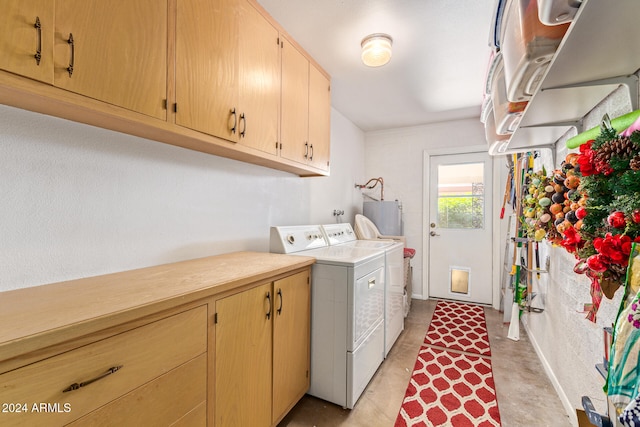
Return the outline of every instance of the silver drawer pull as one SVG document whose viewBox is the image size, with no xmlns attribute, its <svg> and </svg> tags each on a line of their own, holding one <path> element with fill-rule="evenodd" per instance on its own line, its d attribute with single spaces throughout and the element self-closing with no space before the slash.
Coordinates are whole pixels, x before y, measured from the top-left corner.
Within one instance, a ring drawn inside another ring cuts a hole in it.
<svg viewBox="0 0 640 427">
<path fill-rule="evenodd" d="M 374 278 L 368 280 L 368 288 L 370 289 L 374 287 L 376 283 L 376 279 Z"/>
<path fill-rule="evenodd" d="M 120 366 L 115 366 L 110 368 L 104 373 L 92 379 L 79 383 L 74 383 L 65 389 L 64 388 L 63 392 L 68 392 L 79 389 L 108 376 L 115 373 L 123 367 L 123 365 L 118 365 Z"/>
</svg>

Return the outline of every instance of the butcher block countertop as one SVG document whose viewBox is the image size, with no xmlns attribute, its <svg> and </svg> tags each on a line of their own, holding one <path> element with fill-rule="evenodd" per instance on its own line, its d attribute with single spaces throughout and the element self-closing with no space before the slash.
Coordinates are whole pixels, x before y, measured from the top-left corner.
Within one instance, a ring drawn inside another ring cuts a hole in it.
<svg viewBox="0 0 640 427">
<path fill-rule="evenodd" d="M 0 293 L 0 364 L 47 346 L 56 345 L 134 320 L 230 291 L 239 290 L 253 283 L 272 280 L 281 275 L 309 266 L 316 261 L 312 257 L 253 252 L 238 252 L 104 275 L 15 290 Z"/>
</svg>

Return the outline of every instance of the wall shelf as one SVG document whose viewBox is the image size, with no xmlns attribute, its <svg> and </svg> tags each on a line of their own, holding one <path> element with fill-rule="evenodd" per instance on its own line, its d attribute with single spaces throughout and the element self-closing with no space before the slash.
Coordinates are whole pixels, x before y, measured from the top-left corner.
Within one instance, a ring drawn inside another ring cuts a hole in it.
<svg viewBox="0 0 640 427">
<path fill-rule="evenodd" d="M 640 3 L 636 0 L 621 0 L 614 3 L 597 0 L 584 0 L 556 53 L 538 89 L 528 103 L 519 126 L 513 133 L 505 150 L 524 150 L 552 144 L 573 127 L 582 132 L 582 118 L 598 104 L 621 85 L 628 86 L 632 105 L 638 107 L 638 79 L 634 75 L 640 68 L 640 26 L 636 23 L 640 12 Z"/>
</svg>

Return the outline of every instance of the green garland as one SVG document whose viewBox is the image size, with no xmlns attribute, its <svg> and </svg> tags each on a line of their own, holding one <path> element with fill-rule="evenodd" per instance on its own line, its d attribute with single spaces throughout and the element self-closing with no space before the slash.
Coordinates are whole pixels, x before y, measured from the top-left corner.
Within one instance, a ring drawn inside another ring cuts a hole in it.
<svg viewBox="0 0 640 427">
<path fill-rule="evenodd" d="M 626 218 L 632 218 L 634 211 L 640 209 L 640 170 L 630 170 L 630 156 L 621 157 L 614 154 L 608 163 L 612 170 L 607 176 L 602 173 L 582 176 L 580 183 L 580 191 L 588 195 L 586 206 L 588 214 L 584 219 L 580 234 L 596 236 L 609 232 L 613 234 L 625 234 L 633 238 L 640 236 L 640 225 L 628 220 L 626 228 L 613 228 L 607 225 L 607 218 L 609 214 L 615 211 L 623 212 Z M 619 138 L 615 130 L 605 128 L 592 144 L 591 149 L 595 151 L 602 150 L 605 144 Z M 629 138 L 632 144 L 634 154 L 640 153 L 640 132 L 634 132 Z"/>
</svg>

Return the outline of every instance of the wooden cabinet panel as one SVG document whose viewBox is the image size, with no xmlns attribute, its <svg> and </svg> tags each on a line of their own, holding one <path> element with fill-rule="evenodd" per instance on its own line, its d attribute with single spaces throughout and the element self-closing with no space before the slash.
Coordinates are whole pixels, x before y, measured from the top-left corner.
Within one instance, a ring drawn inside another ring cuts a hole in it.
<svg viewBox="0 0 640 427">
<path fill-rule="evenodd" d="M 56 403 L 61 412 L 30 412 L 26 414 L 2 414 L 2 426 L 24 425 L 26 415 L 30 426 L 46 426 L 63 425 L 84 415 L 146 383 L 207 351 L 207 311 L 205 305 L 149 324 L 6 373 L 0 376 L 0 402 Z M 120 367 L 113 374 L 103 376 L 112 367 Z M 82 383 L 87 383 L 78 388 L 74 388 Z"/>
<path fill-rule="evenodd" d="M 215 328 L 215 426 L 248 426 L 257 427 L 270 425 L 272 400 L 272 344 L 271 337 L 272 317 L 274 312 L 271 282 L 216 301 L 215 306 L 217 321 Z"/>
<path fill-rule="evenodd" d="M 317 68 L 290 42 L 283 38 L 282 57 L 282 76 L 281 137 L 282 147 L 281 156 L 288 159 L 307 164 L 324 171 L 329 171 L 330 151 L 330 83 L 328 78 Z"/>
<path fill-rule="evenodd" d="M 281 129 L 282 157 L 299 162 L 306 163 L 309 152 L 308 142 L 309 80 L 309 60 L 285 38 L 281 37 L 283 44 L 281 52 L 282 58 L 282 86 Z"/>
<path fill-rule="evenodd" d="M 49 0 L 3 0 L 0 16 L 0 69 L 51 84 L 53 83 L 53 42 L 54 20 L 54 4 Z M 36 54 L 39 50 L 40 61 L 36 61 Z M 36 28 L 36 20 L 39 24 L 39 28 Z"/>
<path fill-rule="evenodd" d="M 205 401 L 171 425 L 171 427 L 207 427 L 207 407 Z"/>
<path fill-rule="evenodd" d="M 177 124 L 275 155 L 277 151 L 280 87 L 280 70 L 278 40 L 278 30 L 247 0 L 186 0 L 178 3 L 176 61 L 176 74 Z"/>
<path fill-rule="evenodd" d="M 239 122 L 239 142 L 250 147 L 275 155 L 277 151 L 280 98 L 280 50 L 278 42 L 278 30 L 247 1 L 240 1 L 239 71 L 239 110 L 242 118 Z"/>
<path fill-rule="evenodd" d="M 323 170 L 329 170 L 330 162 L 330 128 L 331 96 L 329 79 L 314 66 L 310 66 L 309 83 L 309 142 L 312 155 L 309 161 L 313 166 Z"/>
<path fill-rule="evenodd" d="M 182 0 L 178 2 L 176 26 L 176 99 L 177 103 L 176 124 L 235 142 L 238 136 L 239 111 L 235 110 L 238 100 L 238 40 L 239 26 L 237 0 Z"/>
<path fill-rule="evenodd" d="M 167 0 L 131 0 L 124 2 L 107 2 L 100 0 L 55 0 L 55 27 L 54 50 L 55 59 L 54 84 L 67 90 L 157 118 L 166 119 L 166 110 L 164 106 L 167 90 Z M 70 44 L 70 34 L 74 40 Z M 68 71 L 72 65 L 73 72 Z"/>
<path fill-rule="evenodd" d="M 153 426 L 170 425 L 180 420 L 185 414 L 189 414 L 206 400 L 206 369 L 207 358 L 205 353 L 167 373 L 124 396 L 77 420 L 69 425 L 74 427 L 87 426 L 113 426 L 126 427 Z M 206 425 L 206 411 L 200 411 L 190 418 L 190 426 L 201 425 Z"/>
<path fill-rule="evenodd" d="M 307 270 L 274 282 L 275 304 L 273 346 L 273 424 L 279 422 L 299 399 L 305 394 L 309 387 L 310 343 L 310 294 L 309 271 Z"/>
</svg>

